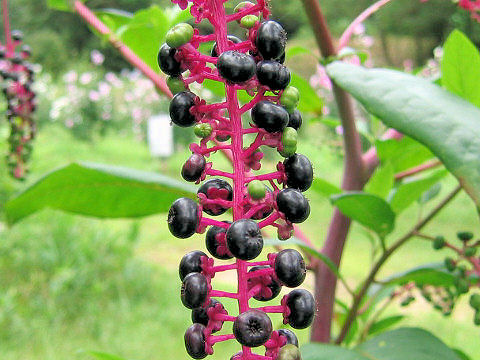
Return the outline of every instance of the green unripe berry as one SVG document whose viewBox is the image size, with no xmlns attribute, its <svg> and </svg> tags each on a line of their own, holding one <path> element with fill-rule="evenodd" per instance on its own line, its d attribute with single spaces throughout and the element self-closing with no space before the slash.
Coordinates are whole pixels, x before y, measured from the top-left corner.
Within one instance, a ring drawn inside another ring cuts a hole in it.
<svg viewBox="0 0 480 360">
<path fill-rule="evenodd" d="M 257 200 L 262 199 L 264 198 L 266 194 L 266 190 L 265 186 L 261 181 L 257 180 L 254 180 L 248 183 L 248 192 L 251 198 Z"/>
<path fill-rule="evenodd" d="M 474 318 L 474 323 L 476 326 L 480 326 L 480 311 L 476 311 Z"/>
<path fill-rule="evenodd" d="M 180 92 L 186 91 L 187 90 L 186 87 L 181 78 L 175 77 L 168 77 L 166 82 L 168 87 L 172 93 L 174 95 Z"/>
<path fill-rule="evenodd" d="M 464 294 L 468 293 L 469 289 L 469 285 L 468 281 L 462 278 L 457 278 L 454 284 L 459 294 Z"/>
<path fill-rule="evenodd" d="M 278 354 L 277 360 L 301 360 L 301 354 L 299 348 L 292 344 L 285 344 L 280 350 Z"/>
<path fill-rule="evenodd" d="M 280 98 L 280 102 L 283 107 L 290 113 L 291 113 L 295 110 L 298 105 L 300 98 L 300 94 L 297 88 L 296 88 L 292 86 L 288 86 L 283 92 Z"/>
<path fill-rule="evenodd" d="M 240 22 L 240 26 L 243 28 L 248 29 L 253 28 L 255 25 L 259 20 L 260 19 L 256 16 L 251 14 L 249 15 L 247 15 L 241 18 Z"/>
<path fill-rule="evenodd" d="M 470 306 L 474 309 L 478 311 L 480 311 L 480 294 L 472 294 L 469 301 Z"/>
<path fill-rule="evenodd" d="M 442 236 L 437 236 L 434 240 L 432 245 L 433 247 L 433 249 L 437 250 L 442 249 L 445 245 L 445 238 Z"/>
<path fill-rule="evenodd" d="M 472 234 L 474 233 L 470 232 L 464 231 L 466 232 L 458 232 L 457 235 L 458 239 L 462 241 L 466 242 L 472 239 L 474 235 Z"/>
<path fill-rule="evenodd" d="M 278 151 L 281 156 L 285 158 L 291 157 L 292 156 L 296 153 L 297 149 L 297 147 L 296 146 L 290 147 L 285 147 L 285 145 L 281 151 Z"/>
<path fill-rule="evenodd" d="M 254 6 L 254 4 L 252 2 L 248 1 L 242 1 L 234 8 L 234 12 L 237 13 L 245 9 L 245 8 Z"/>
<path fill-rule="evenodd" d="M 194 30 L 192 26 L 186 23 L 181 23 L 176 25 L 167 32 L 166 37 L 166 41 L 167 45 L 173 48 L 177 48 L 189 42 L 193 36 Z"/>
<path fill-rule="evenodd" d="M 449 272 L 453 272 L 456 268 L 456 264 L 454 260 L 452 258 L 448 257 L 446 259 L 445 257 L 444 263 L 446 268 Z"/>
<path fill-rule="evenodd" d="M 473 257 L 476 253 L 477 249 L 473 247 L 467 247 L 466 249 L 465 247 L 464 253 L 466 257 Z"/>
<path fill-rule="evenodd" d="M 286 147 L 290 147 L 297 146 L 297 143 L 298 135 L 296 130 L 290 127 L 286 127 L 283 132 L 282 134 L 281 141 L 283 146 Z"/>
<path fill-rule="evenodd" d="M 212 132 L 212 128 L 210 124 L 206 123 L 199 123 L 194 126 L 194 133 L 197 137 L 201 138 L 205 138 L 211 135 Z"/>
<path fill-rule="evenodd" d="M 467 270 L 466 266 L 464 265 L 459 265 L 457 268 L 459 272 L 459 276 L 463 278 L 465 278 Z"/>
<path fill-rule="evenodd" d="M 452 313 L 452 311 L 451 310 L 447 310 L 443 312 L 443 316 L 447 317 L 451 315 Z"/>
<path fill-rule="evenodd" d="M 473 285 L 475 285 L 479 283 L 480 282 L 480 278 L 478 274 L 474 273 L 470 273 L 467 278 L 469 282 Z"/>
</svg>

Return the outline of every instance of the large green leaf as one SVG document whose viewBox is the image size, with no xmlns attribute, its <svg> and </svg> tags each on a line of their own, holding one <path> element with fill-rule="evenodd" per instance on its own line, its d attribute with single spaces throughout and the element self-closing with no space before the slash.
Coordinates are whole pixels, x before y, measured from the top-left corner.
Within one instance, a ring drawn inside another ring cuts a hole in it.
<svg viewBox="0 0 480 360">
<path fill-rule="evenodd" d="M 328 73 L 337 84 L 350 93 L 365 106 L 367 110 L 379 118 L 387 125 L 417 140 L 428 147 L 445 165 L 449 171 L 453 173 L 478 206 L 480 205 L 480 109 L 470 103 L 426 80 L 397 71 L 381 69 L 368 69 L 335 61 L 327 67 Z"/>
<path fill-rule="evenodd" d="M 298 109 L 303 112 L 309 112 L 318 114 L 322 114 L 323 102 L 316 92 L 311 86 L 308 81 L 304 79 L 300 76 L 292 72 L 291 73 L 291 80 L 290 85 L 295 87 L 299 90 L 301 95 L 299 104 Z"/>
<path fill-rule="evenodd" d="M 365 192 L 378 196 L 385 199 L 393 187 L 394 183 L 394 171 L 393 167 L 389 161 L 386 164 L 378 168 L 368 182 L 365 187 Z"/>
<path fill-rule="evenodd" d="M 430 150 L 418 142 L 409 137 L 405 136 L 401 140 L 393 139 L 382 140 L 380 139 L 375 142 L 377 153 L 382 164 L 389 163 L 393 166 L 395 174 L 396 173 L 403 171 L 424 163 L 434 157 Z"/>
<path fill-rule="evenodd" d="M 370 327 L 368 332 L 370 335 L 385 331 L 387 329 L 393 326 L 405 318 L 405 316 L 403 315 L 392 315 L 394 316 L 389 316 L 379 320 L 376 322 Z"/>
<path fill-rule="evenodd" d="M 195 198 L 195 189 L 187 184 L 158 174 L 124 168 L 91 163 L 74 163 L 49 173 L 8 202 L 5 206 L 7 221 L 12 224 L 44 208 L 51 208 L 79 214 L 103 218 L 140 217 L 168 211 L 170 204 L 179 197 L 188 197 Z"/>
<path fill-rule="evenodd" d="M 444 45 L 444 53 L 441 66 L 442 78 L 442 85 L 450 91 L 469 101 L 480 108 L 480 54 L 475 45 L 459 30 L 454 30 L 450 35 Z"/>
<path fill-rule="evenodd" d="M 359 192 L 349 192 L 338 195 L 333 195 L 331 198 L 332 203 L 339 208 L 342 213 L 353 220 L 357 221 L 368 228 L 376 232 L 380 237 L 384 237 L 394 229 L 395 219 L 395 214 L 388 203 L 380 197 L 370 194 Z"/>
<path fill-rule="evenodd" d="M 432 264 L 428 264 L 415 267 L 406 271 L 395 274 L 381 281 L 382 284 L 394 284 L 403 285 L 410 282 L 414 282 L 419 285 L 448 286 L 454 285 L 455 280 L 455 276 L 446 270 L 444 265 L 440 263 L 434 263 Z"/>
<path fill-rule="evenodd" d="M 342 191 L 340 188 L 324 179 L 315 177 L 312 184 L 311 190 L 312 190 L 323 196 L 329 197 L 332 195 L 341 193 Z"/>
<path fill-rule="evenodd" d="M 328 344 L 314 343 L 310 343 L 301 347 L 302 360 L 372 360 L 352 350 L 347 349 L 342 347 Z"/>
</svg>

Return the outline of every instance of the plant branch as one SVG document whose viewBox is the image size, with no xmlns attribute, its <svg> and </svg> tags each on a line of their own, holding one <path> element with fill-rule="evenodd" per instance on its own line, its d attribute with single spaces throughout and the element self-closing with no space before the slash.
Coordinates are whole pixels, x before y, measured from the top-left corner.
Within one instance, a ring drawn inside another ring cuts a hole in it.
<svg viewBox="0 0 480 360">
<path fill-rule="evenodd" d="M 9 17 L 8 4 L 8 0 L 2 0 L 2 6 L 3 22 L 5 41 L 6 47 L 8 52 L 10 53 L 14 51 L 14 46 L 11 35 L 10 22 Z"/>
<path fill-rule="evenodd" d="M 395 180 L 400 180 L 407 177 L 411 176 L 436 167 L 442 165 L 442 163 L 438 160 L 432 160 L 425 163 L 410 169 L 406 170 L 395 175 Z"/>
<path fill-rule="evenodd" d="M 345 338 L 355 318 L 356 318 L 359 307 L 371 284 L 373 283 L 378 272 L 389 257 L 399 248 L 412 238 L 440 212 L 461 190 L 461 186 L 457 186 L 452 192 L 433 209 L 431 211 L 427 216 L 415 224 L 411 230 L 399 239 L 390 247 L 382 255 L 372 268 L 369 274 L 355 298 L 348 315 L 338 337 L 335 342 L 336 344 L 340 344 Z"/>
</svg>

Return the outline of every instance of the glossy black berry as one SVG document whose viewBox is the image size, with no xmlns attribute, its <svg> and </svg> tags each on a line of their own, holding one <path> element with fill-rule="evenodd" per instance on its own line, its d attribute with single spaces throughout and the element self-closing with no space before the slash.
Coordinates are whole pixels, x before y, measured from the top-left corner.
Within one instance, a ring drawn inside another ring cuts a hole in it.
<svg viewBox="0 0 480 360">
<path fill-rule="evenodd" d="M 187 352 L 192 358 L 197 359 L 201 359 L 206 358 L 207 354 L 205 350 L 206 341 L 205 336 L 205 326 L 201 324 L 195 323 L 189 327 L 185 333 L 184 337 L 185 345 Z"/>
<path fill-rule="evenodd" d="M 276 255 L 274 265 L 275 273 L 277 277 L 282 283 L 288 287 L 296 287 L 302 284 L 305 279 L 306 275 L 306 267 L 305 262 L 301 254 L 297 251 L 293 249 L 286 249 L 281 251 Z"/>
<path fill-rule="evenodd" d="M 268 86 L 272 90 L 281 90 L 285 89 L 288 85 L 290 81 L 290 73 L 288 69 L 283 65 L 275 61 L 266 60 L 258 63 L 257 66 L 257 78 L 259 82 L 263 85 Z"/>
<path fill-rule="evenodd" d="M 175 95 L 171 101 L 169 109 L 170 117 L 173 123 L 181 127 L 188 127 L 194 125 L 196 121 L 195 116 L 189 110 L 195 105 L 195 101 L 196 95 L 190 92 L 186 91 L 185 92 L 181 92 Z"/>
<path fill-rule="evenodd" d="M 278 296 L 281 290 L 282 286 L 279 282 L 274 279 L 272 275 L 265 275 L 260 277 L 250 278 L 248 279 L 247 283 L 249 290 L 256 286 L 256 285 L 261 284 L 262 288 L 258 294 L 253 297 L 259 301 L 268 301 L 273 299 Z M 257 271 L 263 269 L 268 269 L 270 266 L 255 266 L 250 269 L 249 273 Z"/>
<path fill-rule="evenodd" d="M 209 316 L 208 318 L 207 310 L 213 307 L 217 304 L 221 304 L 220 302 L 214 299 L 210 299 L 209 304 L 205 307 L 200 307 L 192 310 L 191 318 L 193 323 L 198 323 L 207 326 L 209 321 Z"/>
<path fill-rule="evenodd" d="M 258 127 L 262 128 L 271 133 L 283 131 L 288 123 L 289 119 L 289 115 L 287 111 L 282 107 L 268 101 L 263 100 L 259 102 L 252 108 L 251 115 L 253 121 Z"/>
<path fill-rule="evenodd" d="M 200 273 L 190 273 L 184 278 L 181 289 L 181 300 L 184 306 L 190 309 L 194 309 L 202 306 L 205 302 L 207 298 L 208 292 L 208 283 L 206 277 Z"/>
<path fill-rule="evenodd" d="M 284 163 L 285 172 L 287 179 L 287 186 L 291 188 L 297 189 L 303 192 L 309 189 L 313 181 L 313 170 L 312 165 L 307 157 L 301 154 L 294 154 L 294 155 L 284 160 L 283 165 Z"/>
<path fill-rule="evenodd" d="M 208 257 L 205 253 L 201 251 L 193 251 L 186 254 L 182 259 L 179 266 L 179 275 L 182 282 L 186 276 L 191 273 L 198 273 L 202 272 L 202 257 Z"/>
<path fill-rule="evenodd" d="M 222 179 L 211 179 L 204 183 L 199 189 L 197 193 L 201 193 L 205 195 L 209 199 L 221 199 L 231 201 L 233 198 L 233 189 L 229 183 Z M 222 214 L 229 209 L 217 204 L 205 204 L 203 207 L 203 211 L 212 216 L 217 216 Z"/>
<path fill-rule="evenodd" d="M 279 329 L 278 331 L 279 335 L 280 335 L 286 338 L 287 342 L 287 344 L 291 344 L 297 346 L 298 348 L 298 340 L 295 334 L 291 330 L 287 329 Z"/>
<path fill-rule="evenodd" d="M 217 64 L 217 68 L 219 73 L 223 78 L 232 83 L 242 83 L 252 78 L 255 74 L 256 66 L 254 58 L 252 56 L 236 51 L 226 51 L 221 54 L 218 59 Z"/>
<path fill-rule="evenodd" d="M 293 223 L 301 223 L 305 221 L 308 217 L 310 213 L 310 206 L 307 199 L 303 195 L 300 191 L 292 188 L 288 188 L 283 190 L 278 193 L 276 201 L 278 209 L 280 212 L 284 213 L 287 220 Z"/>
<path fill-rule="evenodd" d="M 236 319 L 233 326 L 233 333 L 240 344 L 250 347 L 257 347 L 262 345 L 269 339 L 272 332 L 272 324 L 270 319 L 267 314 L 259 310 L 251 309 L 239 315 Z"/>
<path fill-rule="evenodd" d="M 168 226 L 170 231 L 175 237 L 182 238 L 187 238 L 191 236 L 195 233 L 198 223 L 198 206 L 196 202 L 191 199 L 187 198 L 180 198 L 175 201 L 172 205 L 169 211 L 168 216 Z"/>
<path fill-rule="evenodd" d="M 23 39 L 23 32 L 19 30 L 14 30 L 11 32 L 11 36 L 14 41 L 22 41 Z"/>
<path fill-rule="evenodd" d="M 227 231 L 226 235 L 228 250 L 237 258 L 244 260 L 251 260 L 257 257 L 261 252 L 263 248 L 263 238 L 258 225 L 255 221 L 248 219 L 241 219 L 234 222 Z"/>
<path fill-rule="evenodd" d="M 298 130 L 302 125 L 303 120 L 300 112 L 298 109 L 296 109 L 290 114 L 289 115 L 289 121 L 287 126 L 290 127 L 295 128 L 293 129 Z"/>
<path fill-rule="evenodd" d="M 303 329 L 307 327 L 312 323 L 315 311 L 315 302 L 313 296 L 307 290 L 301 289 L 297 289 L 290 292 L 287 296 L 287 305 L 290 311 L 290 315 L 288 317 L 288 322 L 293 328 L 298 329 Z"/>
<path fill-rule="evenodd" d="M 198 181 L 201 177 L 205 169 L 206 163 L 204 156 L 197 154 L 192 154 L 189 158 L 185 163 L 182 168 L 181 174 L 184 179 L 189 182 L 194 182 Z"/>
<path fill-rule="evenodd" d="M 229 45 L 236 44 L 240 43 L 242 40 L 237 37 L 233 35 L 228 35 L 227 37 Z M 211 55 L 213 57 L 218 57 L 217 46 L 216 42 L 215 41 L 213 48 L 212 46 Z"/>
<path fill-rule="evenodd" d="M 209 228 L 206 234 L 206 247 L 212 256 L 218 259 L 225 260 L 233 258 L 227 247 L 226 242 L 226 229 L 221 227 L 213 226 Z"/>
<path fill-rule="evenodd" d="M 263 23 L 259 28 L 257 32 L 256 41 L 256 45 L 257 49 L 264 59 L 268 60 L 277 58 L 282 56 L 285 51 L 286 39 L 287 41 L 286 33 L 282 26 L 278 23 L 270 20 Z"/>
<path fill-rule="evenodd" d="M 172 76 L 177 76 L 181 74 L 182 70 L 180 62 L 176 60 L 175 56 L 177 52 L 175 48 L 172 48 L 166 44 L 163 44 L 160 49 L 158 55 L 158 64 L 161 70 L 166 74 Z"/>
</svg>

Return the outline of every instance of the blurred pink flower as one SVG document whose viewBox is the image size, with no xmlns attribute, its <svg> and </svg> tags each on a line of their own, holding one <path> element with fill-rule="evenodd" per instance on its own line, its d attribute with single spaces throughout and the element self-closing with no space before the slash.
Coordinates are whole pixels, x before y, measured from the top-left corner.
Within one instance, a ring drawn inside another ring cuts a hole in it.
<svg viewBox="0 0 480 360">
<path fill-rule="evenodd" d="M 412 59 L 406 59 L 403 63 L 404 71 L 407 72 L 411 73 L 413 70 L 413 68 L 414 64 Z"/>
<path fill-rule="evenodd" d="M 324 66 L 318 64 L 317 67 L 317 72 L 310 79 L 310 83 L 312 87 L 321 87 L 330 90 L 332 89 L 332 84 L 326 72 L 326 70 Z"/>
<path fill-rule="evenodd" d="M 86 85 L 90 83 L 93 79 L 93 74 L 89 72 L 85 72 L 87 73 L 83 73 L 80 77 L 80 82 L 82 85 Z"/>
<path fill-rule="evenodd" d="M 353 33 L 358 36 L 359 35 L 361 35 L 365 33 L 365 27 L 363 23 L 358 24 L 355 28 L 354 27 Z"/>
<path fill-rule="evenodd" d="M 78 78 L 78 75 L 76 71 L 72 70 L 68 72 L 67 72 L 63 77 L 64 82 L 69 83 L 76 82 Z"/>
<path fill-rule="evenodd" d="M 93 90 L 89 92 L 89 99 L 94 102 L 98 102 L 100 99 L 100 93 L 96 91 L 93 91 Z"/>
<path fill-rule="evenodd" d="M 97 50 L 92 50 L 90 56 L 91 60 L 94 65 L 98 66 L 102 65 L 105 59 L 105 58 L 103 54 Z"/>
<path fill-rule="evenodd" d="M 98 91 L 102 97 L 106 97 L 110 94 L 111 90 L 111 86 L 105 82 L 100 82 L 99 84 Z"/>
<path fill-rule="evenodd" d="M 68 128 L 72 128 L 74 126 L 74 122 L 73 120 L 69 118 L 69 120 L 68 118 L 65 122 L 65 126 Z"/>
</svg>

